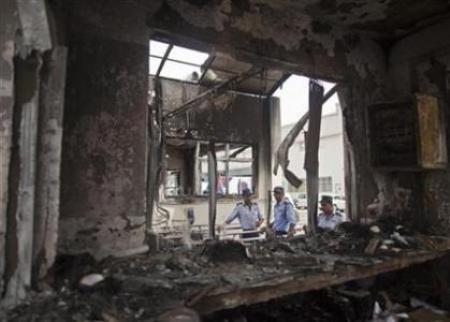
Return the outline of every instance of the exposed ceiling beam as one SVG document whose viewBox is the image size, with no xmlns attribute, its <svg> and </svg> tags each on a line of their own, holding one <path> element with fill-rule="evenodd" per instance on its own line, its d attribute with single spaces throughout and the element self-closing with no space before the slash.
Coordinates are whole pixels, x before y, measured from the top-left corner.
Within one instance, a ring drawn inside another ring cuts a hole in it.
<svg viewBox="0 0 450 322">
<path fill-rule="evenodd" d="M 163 117 L 163 121 L 176 116 L 180 114 L 185 112 L 194 106 L 194 104 L 199 102 L 209 97 L 216 97 L 222 94 L 228 90 L 232 88 L 236 88 L 236 86 L 247 79 L 252 77 L 262 72 L 263 69 L 259 69 L 255 70 L 254 66 L 250 70 L 243 73 L 221 83 L 209 89 L 183 104 L 179 107 L 168 113 Z"/>
<path fill-rule="evenodd" d="M 267 93 L 267 96 L 272 96 L 276 91 L 291 75 L 290 73 L 284 73 L 280 79 L 275 83 Z"/>
<path fill-rule="evenodd" d="M 156 75 L 154 76 L 159 77 L 160 73 L 162 70 L 166 61 L 167 60 L 170 53 L 173 47 L 172 43 L 166 50 L 166 51 L 161 61 L 156 74 Z"/>
</svg>

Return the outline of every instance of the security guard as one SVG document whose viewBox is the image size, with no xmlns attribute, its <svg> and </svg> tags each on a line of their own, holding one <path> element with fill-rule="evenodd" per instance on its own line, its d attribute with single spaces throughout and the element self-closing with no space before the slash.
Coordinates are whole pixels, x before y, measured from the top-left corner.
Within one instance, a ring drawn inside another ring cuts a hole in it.
<svg viewBox="0 0 450 322">
<path fill-rule="evenodd" d="M 343 221 L 343 217 L 341 213 L 337 211 L 334 211 L 333 200 L 332 196 L 322 196 L 320 203 L 321 207 L 320 208 L 321 212 L 318 217 L 318 227 L 324 230 L 334 230 L 337 226 L 339 224 Z"/>
<path fill-rule="evenodd" d="M 293 236 L 295 232 L 295 226 L 296 222 L 295 219 L 295 214 L 293 204 L 285 196 L 283 187 L 278 186 L 273 189 L 274 197 L 276 202 L 274 206 L 274 221 L 271 225 L 272 231 L 278 236 L 288 235 L 289 236 Z"/>
<path fill-rule="evenodd" d="M 256 202 L 252 202 L 251 197 L 251 192 L 248 188 L 242 189 L 243 202 L 239 202 L 235 207 L 230 215 L 226 218 L 225 225 L 230 223 L 237 218 L 239 219 L 241 227 L 244 231 L 243 238 L 260 237 L 258 232 L 245 233 L 245 231 L 254 230 L 258 228 L 264 220 L 262 215 Z"/>
</svg>

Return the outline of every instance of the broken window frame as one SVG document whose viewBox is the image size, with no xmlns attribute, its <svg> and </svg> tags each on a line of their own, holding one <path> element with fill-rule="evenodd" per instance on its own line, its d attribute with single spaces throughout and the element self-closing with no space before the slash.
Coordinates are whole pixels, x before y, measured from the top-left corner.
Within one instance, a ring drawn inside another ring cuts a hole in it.
<svg viewBox="0 0 450 322">
<path fill-rule="evenodd" d="M 164 184 L 164 195 L 173 197 L 174 196 L 179 196 L 181 187 L 180 183 L 180 179 L 181 173 L 179 170 L 167 170 L 165 179 Z M 169 179 L 172 175 L 176 177 L 174 185 L 169 185 L 170 180 Z M 171 190 L 175 190 L 177 192 L 174 194 L 168 194 L 167 192 Z"/>
<path fill-rule="evenodd" d="M 250 163 L 251 173 L 251 187 L 249 187 L 252 191 L 254 190 L 255 176 L 255 166 L 256 160 L 254 157 L 254 147 L 249 144 L 242 144 L 242 147 L 238 148 L 243 150 L 238 153 L 239 154 L 249 149 L 252 149 L 252 154 L 251 158 L 241 157 L 235 157 L 230 155 L 230 143 L 225 143 L 219 142 L 215 145 L 225 145 L 224 151 L 226 155 L 217 157 L 217 163 L 224 163 L 224 171 L 223 169 L 225 180 L 224 185 L 225 193 L 221 194 L 218 192 L 218 197 L 231 197 L 240 195 L 239 188 L 237 193 L 230 193 L 230 183 L 227 179 L 232 177 L 230 174 L 230 163 Z M 205 156 L 203 157 L 199 156 L 200 152 L 200 148 L 196 148 L 196 153 L 195 158 L 199 161 L 199 167 L 195 169 L 198 171 L 194 173 L 195 181 L 197 182 L 197 177 L 201 177 L 203 174 L 202 167 L 201 169 L 202 163 L 207 163 L 207 157 Z M 208 194 L 204 194 L 196 186 L 194 192 L 196 196 L 208 196 Z M 206 144 L 200 141 L 196 145 Z"/>
<path fill-rule="evenodd" d="M 221 146 L 225 145 L 225 155 L 217 157 L 217 162 L 220 163 L 220 162 L 224 163 L 225 172 L 224 175 L 225 178 L 230 178 L 230 163 L 238 162 L 249 163 L 251 170 L 251 183 L 248 188 L 250 188 L 254 195 L 257 196 L 258 176 L 258 164 L 257 147 L 255 144 L 243 143 L 217 142 L 214 144 Z M 193 165 L 191 169 L 187 169 L 186 171 L 192 171 L 192 181 L 190 187 L 178 187 L 178 191 L 191 191 L 191 193 L 182 193 L 178 195 L 166 195 L 166 182 L 164 182 L 163 190 L 164 192 L 164 200 L 168 201 L 173 200 L 182 199 L 187 197 L 203 199 L 208 198 L 209 193 L 203 193 L 201 186 L 202 180 L 202 163 L 207 163 L 207 155 L 201 156 L 200 148 L 202 144 L 208 146 L 209 142 L 202 140 L 197 140 L 194 155 Z M 230 152 L 232 145 L 239 145 L 242 149 L 241 153 L 249 149 L 251 149 L 252 156 L 250 158 L 246 157 L 233 156 Z M 235 193 L 229 193 L 230 190 L 229 181 L 225 179 L 225 189 L 226 193 L 217 195 L 219 199 L 234 199 L 241 194 L 239 190 Z M 168 168 L 165 173 L 167 174 L 175 170 Z M 168 187 L 172 189 L 175 187 Z"/>
<path fill-rule="evenodd" d="M 156 42 L 168 45 L 163 55 L 161 56 L 151 53 L 151 43 L 150 43 L 149 56 L 149 65 L 151 58 L 157 59 L 161 60 L 155 74 L 151 74 L 151 68 L 149 67 L 149 75 L 153 77 L 158 77 L 171 80 L 180 81 L 192 84 L 199 84 L 203 78 L 209 68 L 209 64 L 211 63 L 214 58 L 209 53 L 188 48 L 187 47 L 179 46 L 169 43 L 153 39 L 149 41 L 152 42 Z M 198 79 L 192 80 L 181 78 L 170 77 L 161 75 L 165 66 L 167 62 L 170 62 L 198 68 L 200 70 L 200 74 L 198 75 Z M 169 57 L 174 48 L 179 48 L 187 50 L 196 51 L 203 54 L 207 55 L 207 57 L 202 64 L 198 64 Z M 206 65 L 203 71 L 201 71 L 201 67 L 206 64 Z"/>
</svg>

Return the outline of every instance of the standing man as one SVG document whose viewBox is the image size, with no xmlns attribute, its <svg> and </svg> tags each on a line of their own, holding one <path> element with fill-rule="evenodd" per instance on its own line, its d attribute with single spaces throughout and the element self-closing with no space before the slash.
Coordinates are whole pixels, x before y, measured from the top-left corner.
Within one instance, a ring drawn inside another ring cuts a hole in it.
<svg viewBox="0 0 450 322">
<path fill-rule="evenodd" d="M 229 224 L 238 217 L 241 227 L 244 231 L 243 238 L 259 237 L 259 233 L 255 232 L 245 233 L 245 231 L 252 231 L 258 228 L 264 220 L 262 216 L 258 206 L 256 202 L 252 202 L 251 197 L 251 192 L 248 188 L 244 188 L 242 192 L 243 201 L 238 203 L 237 204 L 230 215 L 229 215 L 225 221 L 225 224 Z"/>
<path fill-rule="evenodd" d="M 285 197 L 284 188 L 280 186 L 274 187 L 274 197 L 276 201 L 274 208 L 274 221 L 271 225 L 272 231 L 278 236 L 288 235 L 290 237 L 294 235 L 295 231 L 295 214 L 293 204 Z"/>
<path fill-rule="evenodd" d="M 337 211 L 334 211 L 333 200 L 332 196 L 322 196 L 320 203 L 321 207 L 320 208 L 321 212 L 318 217 L 318 227 L 324 230 L 329 230 L 327 231 L 333 230 L 343 221 L 343 217 L 341 213 Z"/>
</svg>

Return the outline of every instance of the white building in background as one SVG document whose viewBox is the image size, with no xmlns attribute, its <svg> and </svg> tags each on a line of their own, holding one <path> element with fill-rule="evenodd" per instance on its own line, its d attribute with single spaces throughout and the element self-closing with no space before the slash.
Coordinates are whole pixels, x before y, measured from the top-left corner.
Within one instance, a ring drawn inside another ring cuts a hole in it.
<svg viewBox="0 0 450 322">
<path fill-rule="evenodd" d="M 334 110 L 329 110 L 322 117 L 319 152 L 319 193 L 343 196 L 345 195 L 344 152 L 343 123 L 341 107 L 336 102 Z M 298 190 L 290 185 L 284 177 L 280 168 L 274 180 L 275 184 L 284 186 L 287 192 L 293 197 L 298 193 L 302 193 L 306 192 L 306 173 L 304 169 L 305 147 L 305 136 L 302 131 L 289 151 L 289 169 L 295 173 L 304 182 Z M 282 126 L 281 131 L 281 140 L 283 140 L 295 123 Z"/>
</svg>

